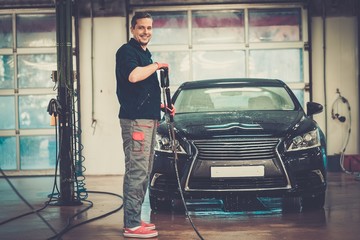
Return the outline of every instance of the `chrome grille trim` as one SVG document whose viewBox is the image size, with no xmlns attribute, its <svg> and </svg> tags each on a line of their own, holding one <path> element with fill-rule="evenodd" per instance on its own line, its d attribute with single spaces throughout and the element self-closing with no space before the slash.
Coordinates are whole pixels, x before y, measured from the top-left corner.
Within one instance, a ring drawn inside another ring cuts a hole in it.
<svg viewBox="0 0 360 240">
<path fill-rule="evenodd" d="M 275 149 L 280 139 L 274 138 L 264 138 L 260 139 L 248 138 L 242 139 L 229 139 L 218 141 L 220 140 L 198 140 L 193 142 L 198 151 L 197 159 L 206 161 L 207 160 L 236 160 L 267 159 L 276 157 L 276 153 Z M 223 153 L 225 149 L 226 153 Z"/>
</svg>

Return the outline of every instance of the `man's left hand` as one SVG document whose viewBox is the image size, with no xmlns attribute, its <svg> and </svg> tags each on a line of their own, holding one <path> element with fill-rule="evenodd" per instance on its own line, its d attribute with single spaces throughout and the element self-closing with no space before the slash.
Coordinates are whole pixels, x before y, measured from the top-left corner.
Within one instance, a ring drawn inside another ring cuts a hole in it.
<svg viewBox="0 0 360 240">
<path fill-rule="evenodd" d="M 173 104 L 172 103 L 172 107 L 171 109 L 168 107 L 166 107 L 166 111 L 165 110 L 165 106 L 162 102 L 161 105 L 161 107 L 160 105 L 162 111 L 166 112 L 169 112 L 170 116 L 174 117 L 176 112 L 176 110 Z"/>
</svg>

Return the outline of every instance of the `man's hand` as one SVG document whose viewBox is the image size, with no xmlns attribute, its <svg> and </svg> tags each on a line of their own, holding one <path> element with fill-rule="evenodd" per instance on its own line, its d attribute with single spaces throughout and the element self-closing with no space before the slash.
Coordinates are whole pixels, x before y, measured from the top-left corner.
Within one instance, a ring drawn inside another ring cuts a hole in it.
<svg viewBox="0 0 360 240">
<path fill-rule="evenodd" d="M 157 67 L 158 70 L 161 69 L 169 68 L 169 65 L 167 63 L 163 63 L 155 62 L 156 65 L 157 63 L 158 69 Z"/>
<path fill-rule="evenodd" d="M 161 103 L 161 107 L 160 105 L 162 111 L 166 112 L 169 112 L 170 116 L 174 117 L 175 116 L 176 110 L 173 104 L 172 103 L 172 107 L 171 109 L 168 107 L 166 107 L 166 111 L 165 111 L 165 107 L 163 103 Z"/>
</svg>

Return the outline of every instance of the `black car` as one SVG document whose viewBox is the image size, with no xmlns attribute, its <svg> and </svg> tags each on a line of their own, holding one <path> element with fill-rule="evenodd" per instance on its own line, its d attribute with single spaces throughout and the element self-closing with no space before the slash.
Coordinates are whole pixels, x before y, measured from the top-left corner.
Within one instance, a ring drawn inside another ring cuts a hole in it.
<svg viewBox="0 0 360 240">
<path fill-rule="evenodd" d="M 312 114 L 321 113 L 323 106 L 314 102 L 308 102 L 306 114 L 291 89 L 282 80 L 260 79 L 217 79 L 187 82 L 182 84 L 174 94 L 172 98 L 176 111 L 173 124 L 175 131 L 176 140 L 172 141 L 169 137 L 169 121 L 163 120 L 158 127 L 154 163 L 150 178 L 149 195 L 152 210 L 170 210 L 173 202 L 180 199 L 179 189 L 174 164 L 174 149 L 176 149 L 179 180 L 185 199 L 222 199 L 224 211 L 236 211 L 245 199 L 265 197 L 282 198 L 282 210 L 318 209 L 324 207 L 326 188 L 326 142 L 323 132 L 312 118 Z"/>
</svg>

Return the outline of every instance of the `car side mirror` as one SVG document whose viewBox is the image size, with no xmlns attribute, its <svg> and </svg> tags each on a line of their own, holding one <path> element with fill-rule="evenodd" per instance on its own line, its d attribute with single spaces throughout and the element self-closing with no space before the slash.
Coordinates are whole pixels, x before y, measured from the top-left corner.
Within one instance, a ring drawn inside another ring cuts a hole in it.
<svg viewBox="0 0 360 240">
<path fill-rule="evenodd" d="M 317 114 L 323 111 L 323 106 L 321 104 L 314 102 L 307 102 L 307 115 L 309 116 L 313 116 L 311 115 Z"/>
</svg>

